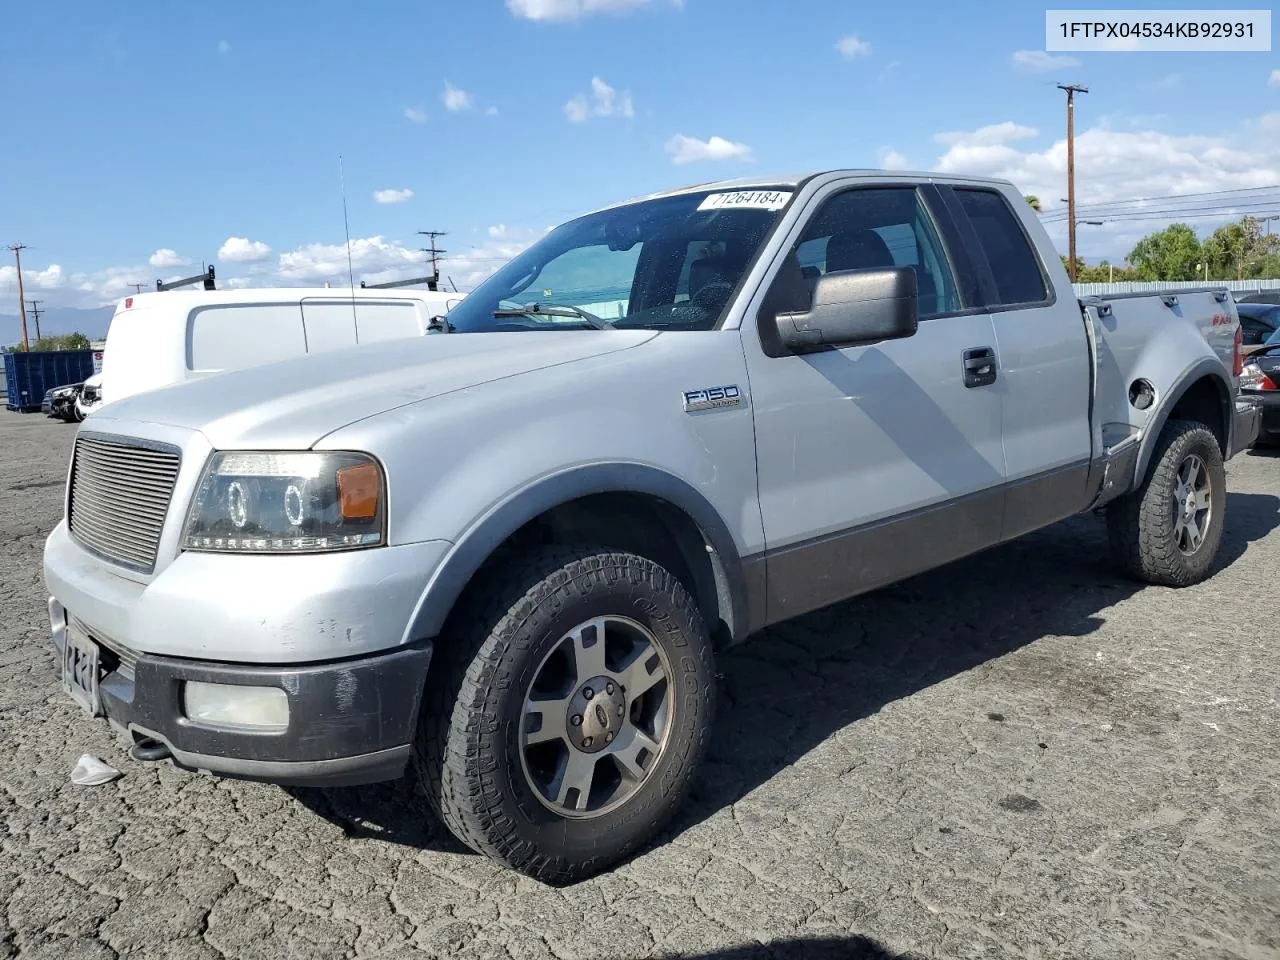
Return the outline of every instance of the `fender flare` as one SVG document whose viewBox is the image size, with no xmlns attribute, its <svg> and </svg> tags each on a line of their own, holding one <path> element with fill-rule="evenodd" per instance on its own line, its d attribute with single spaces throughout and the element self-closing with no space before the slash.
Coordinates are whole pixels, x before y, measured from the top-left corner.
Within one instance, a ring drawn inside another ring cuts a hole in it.
<svg viewBox="0 0 1280 960">
<path fill-rule="evenodd" d="M 1158 438 L 1168 420 L 1173 409 L 1194 383 L 1209 375 L 1215 382 L 1221 396 L 1224 437 L 1229 445 L 1232 420 L 1231 393 L 1220 362 L 1214 358 L 1202 357 L 1185 370 L 1165 394 L 1151 418 L 1141 441 L 1133 479 L 1133 488 L 1138 487 L 1144 478 Z"/>
<path fill-rule="evenodd" d="M 749 621 L 749 599 L 742 559 L 727 525 L 709 501 L 689 483 L 657 468 L 637 463 L 611 462 L 582 465 L 542 478 L 517 491 L 485 513 L 457 541 L 434 570 L 418 602 L 404 638 L 406 642 L 436 637 L 461 593 L 478 569 L 499 545 L 528 522 L 553 508 L 593 494 L 616 493 L 645 494 L 664 501 L 685 513 L 698 528 L 713 553 L 728 595 L 730 626 L 735 638 L 745 634 Z"/>
</svg>

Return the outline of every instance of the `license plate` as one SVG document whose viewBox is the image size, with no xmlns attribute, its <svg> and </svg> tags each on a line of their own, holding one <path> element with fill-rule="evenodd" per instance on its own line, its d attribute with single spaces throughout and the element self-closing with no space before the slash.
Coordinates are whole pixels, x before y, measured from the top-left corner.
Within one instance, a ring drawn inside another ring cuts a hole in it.
<svg viewBox="0 0 1280 960">
<path fill-rule="evenodd" d="M 63 653 L 62 684 L 64 690 L 92 716 L 99 716 L 101 712 L 99 693 L 99 648 L 88 636 L 74 626 L 69 624 L 67 628 L 66 642 Z"/>
</svg>

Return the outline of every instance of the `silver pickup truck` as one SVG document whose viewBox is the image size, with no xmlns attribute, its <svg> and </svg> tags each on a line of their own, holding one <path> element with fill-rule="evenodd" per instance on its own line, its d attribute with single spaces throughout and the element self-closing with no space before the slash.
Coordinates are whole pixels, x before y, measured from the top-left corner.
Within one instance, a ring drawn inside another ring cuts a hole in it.
<svg viewBox="0 0 1280 960">
<path fill-rule="evenodd" d="M 79 431 L 68 475 L 65 518 L 48 537 L 43 563 L 64 690 L 131 740 L 133 756 L 211 773 L 287 784 L 350 785 L 415 775 L 428 802 L 466 845 L 548 882 L 580 879 L 636 851 L 680 805 L 711 734 L 716 652 L 771 624 L 891 583 L 1086 511 L 1104 509 L 1119 566 L 1146 583 L 1187 586 L 1211 573 L 1227 519 L 1224 461 L 1255 440 L 1259 411 L 1240 398 L 1241 336 L 1233 301 L 1224 289 L 1078 301 L 1046 234 L 1018 192 L 1005 181 L 837 170 L 805 177 L 696 186 L 605 208 L 560 226 L 495 273 L 426 337 L 300 358 L 150 392 L 103 406 Z"/>
</svg>

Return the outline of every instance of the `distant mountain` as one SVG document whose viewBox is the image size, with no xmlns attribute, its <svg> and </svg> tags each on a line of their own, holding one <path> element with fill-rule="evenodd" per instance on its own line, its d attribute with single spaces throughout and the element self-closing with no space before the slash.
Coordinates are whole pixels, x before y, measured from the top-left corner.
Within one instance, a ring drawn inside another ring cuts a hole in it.
<svg viewBox="0 0 1280 960">
<path fill-rule="evenodd" d="M 51 308 L 40 312 L 40 333 L 45 335 L 83 333 L 92 341 L 105 337 L 115 306 L 106 306 L 98 308 L 85 309 L 73 308 Z M 0 344 L 13 345 L 21 342 L 21 317 L 15 314 L 0 314 Z M 28 309 L 27 318 L 28 340 L 36 339 L 36 329 L 32 314 Z"/>
</svg>

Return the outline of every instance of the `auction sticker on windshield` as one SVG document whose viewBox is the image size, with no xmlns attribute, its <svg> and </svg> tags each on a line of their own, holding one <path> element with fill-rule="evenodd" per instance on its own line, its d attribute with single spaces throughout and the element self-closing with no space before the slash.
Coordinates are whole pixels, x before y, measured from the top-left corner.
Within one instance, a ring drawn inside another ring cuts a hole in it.
<svg viewBox="0 0 1280 960">
<path fill-rule="evenodd" d="M 698 207 L 699 211 L 736 208 L 776 211 L 784 207 L 792 195 L 792 191 L 737 191 L 713 194 L 706 197 Z"/>
</svg>

